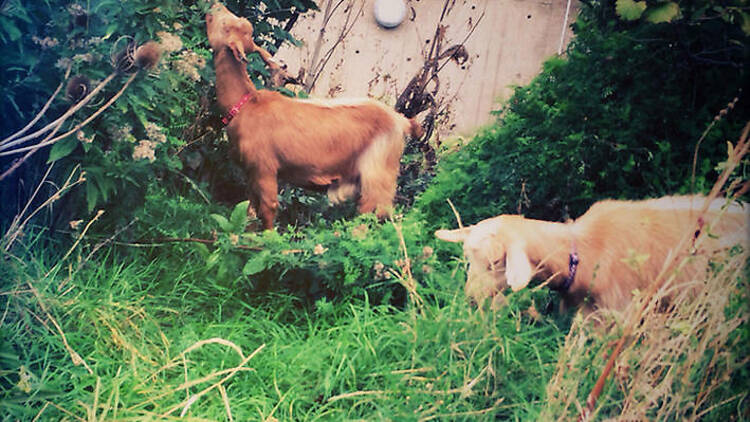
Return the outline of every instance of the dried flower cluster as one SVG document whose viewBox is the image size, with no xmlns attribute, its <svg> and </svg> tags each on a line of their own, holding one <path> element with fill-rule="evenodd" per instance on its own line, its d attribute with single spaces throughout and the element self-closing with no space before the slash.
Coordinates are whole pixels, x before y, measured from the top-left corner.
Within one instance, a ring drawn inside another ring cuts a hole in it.
<svg viewBox="0 0 750 422">
<path fill-rule="evenodd" d="M 147 159 L 152 163 L 155 159 L 155 152 L 154 147 L 157 144 L 149 140 L 141 140 L 138 144 L 133 150 L 132 157 L 134 160 Z"/>
<path fill-rule="evenodd" d="M 135 139 L 132 134 L 132 127 L 126 124 L 122 126 L 110 128 L 108 131 L 112 139 L 116 141 L 134 141 Z"/>
<path fill-rule="evenodd" d="M 380 261 L 376 261 L 373 265 L 372 270 L 373 268 L 374 274 L 374 281 L 380 281 L 392 278 L 391 277 L 391 274 L 386 266 Z"/>
<path fill-rule="evenodd" d="M 38 36 L 34 35 L 33 37 L 32 35 L 32 41 L 38 45 L 43 49 L 47 49 L 52 48 L 58 45 L 59 41 L 55 38 L 48 37 L 40 38 Z"/>
<path fill-rule="evenodd" d="M 147 122 L 145 126 L 146 136 L 147 134 L 148 139 L 158 144 L 161 143 L 165 143 L 167 140 L 166 135 L 162 132 L 162 128 L 155 123 L 151 122 Z"/>
<path fill-rule="evenodd" d="M 183 48 L 183 44 L 179 36 L 173 34 L 165 31 L 160 31 L 156 33 L 156 34 L 159 39 L 159 43 L 164 53 L 168 54 L 179 51 Z"/>
<path fill-rule="evenodd" d="M 134 160 L 147 159 L 151 162 L 155 161 L 155 148 L 160 144 L 167 142 L 167 137 L 162 131 L 161 127 L 155 123 L 149 121 L 145 126 L 146 135 L 148 139 L 140 140 L 133 150 L 132 157 Z M 119 130 L 130 129 L 129 127 L 124 127 Z"/>
<path fill-rule="evenodd" d="M 179 57 L 174 63 L 175 70 L 182 75 L 187 77 L 194 81 L 199 81 L 201 78 L 199 70 L 204 68 L 206 64 L 205 58 L 190 50 L 182 52 Z"/>
<path fill-rule="evenodd" d="M 76 132 L 76 136 L 79 141 L 85 143 L 92 143 L 94 139 L 93 133 L 90 137 L 86 137 L 85 133 L 81 130 L 80 130 Z"/>
</svg>

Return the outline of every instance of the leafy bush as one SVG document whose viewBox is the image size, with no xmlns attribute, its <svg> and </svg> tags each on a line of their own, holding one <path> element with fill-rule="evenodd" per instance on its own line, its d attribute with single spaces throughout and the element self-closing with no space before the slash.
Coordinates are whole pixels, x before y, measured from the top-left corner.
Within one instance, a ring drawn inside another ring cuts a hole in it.
<svg viewBox="0 0 750 422">
<path fill-rule="evenodd" d="M 413 221 L 381 224 L 371 215 L 359 216 L 351 220 L 342 220 L 305 227 L 288 226 L 286 230 L 257 232 L 246 232 L 248 202 L 244 201 L 236 206 L 228 216 L 220 212 L 211 214 L 211 221 L 202 221 L 199 215 L 190 216 L 191 221 L 201 222 L 201 229 L 188 234 L 178 228 L 170 229 L 166 224 L 158 224 L 159 229 L 151 229 L 152 239 L 184 240 L 191 235 L 195 241 L 175 247 L 174 253 L 191 255 L 205 261 L 204 271 L 207 277 L 221 289 L 232 291 L 240 290 L 251 296 L 270 291 L 292 292 L 305 300 L 312 300 L 369 296 L 373 303 L 389 302 L 403 306 L 406 296 L 403 285 L 412 277 L 422 278 L 431 273 L 437 264 L 431 248 L 421 246 L 425 235 L 419 223 Z M 173 209 L 159 216 L 149 211 L 150 219 L 161 218 L 166 222 L 183 213 L 192 213 L 188 203 L 167 205 L 154 205 L 155 210 Z M 156 253 L 163 254 L 170 251 L 162 249 Z"/>
<path fill-rule="evenodd" d="M 614 2 L 585 2 L 574 26 L 575 35 L 564 57 L 553 57 L 544 64 L 543 72 L 528 85 L 517 89 L 508 102 L 497 112 L 498 120 L 496 124 L 480 132 L 468 146 L 444 157 L 434 183 L 416 203 L 430 227 L 454 225 L 455 219 L 445 200 L 450 198 L 467 223 L 501 213 L 524 213 L 533 217 L 557 220 L 580 215 L 593 201 L 604 197 L 637 198 L 692 191 L 691 170 L 695 145 L 708 124 L 737 96 L 742 96 L 732 110 L 725 110 L 700 147 L 695 190 L 705 190 L 716 175 L 712 163 L 719 162 L 725 147 L 724 140 L 734 138 L 750 115 L 750 104 L 742 90 L 746 85 L 750 63 L 750 38 L 735 21 L 728 18 L 723 7 L 709 8 L 710 1 L 681 4 L 683 17 L 668 23 L 654 24 L 646 20 L 630 22 L 617 18 Z"/>
<path fill-rule="evenodd" d="M 214 79 L 205 32 L 204 14 L 211 2 L 174 0 L 155 2 L 151 0 L 118 1 L 99 0 L 86 3 L 38 2 L 27 3 L 11 0 L 2 3 L 0 35 L 4 53 L 0 60 L 0 71 L 5 75 L 0 92 L 7 100 L 0 110 L 4 116 L 1 133 L 8 134 L 22 127 L 37 114 L 59 83 L 66 82 L 66 69 L 77 77 L 69 79 L 87 84 L 86 93 L 114 71 L 113 65 L 119 52 L 152 39 L 160 43 L 162 54 L 160 65 L 153 71 L 138 76 L 114 105 L 77 133 L 59 141 L 34 156 L 2 184 L 2 216 L 11 216 L 30 196 L 49 162 L 58 162 L 51 181 L 65 177 L 73 166 L 80 165 L 87 174 L 82 208 L 77 198 L 69 202 L 76 217 L 101 207 L 106 208 L 111 219 L 126 218 L 135 206 L 141 203 L 147 186 L 152 183 L 171 186 L 178 192 L 191 187 L 182 176 L 184 160 L 194 165 L 185 156 L 193 143 L 216 139 L 220 132 L 202 130 L 216 113 L 210 106 L 213 102 L 211 87 Z M 312 0 L 260 0 L 248 2 L 234 0 L 225 4 L 254 23 L 256 39 L 273 51 L 283 40 L 293 41 L 284 26 L 296 21 L 296 15 L 316 6 Z M 120 74 L 93 102 L 88 104 L 60 129 L 63 133 L 97 110 L 124 85 L 125 75 Z M 62 91 L 38 125 L 45 125 L 66 111 L 77 100 Z M 260 59 L 250 62 L 251 73 L 260 85 L 266 72 Z M 19 154 L 0 160 L 0 170 L 6 171 Z M 223 150 L 222 162 L 226 162 L 227 142 L 212 144 Z M 132 204 L 128 208 L 119 207 L 122 203 Z M 211 178 L 200 174 L 198 180 Z"/>
</svg>

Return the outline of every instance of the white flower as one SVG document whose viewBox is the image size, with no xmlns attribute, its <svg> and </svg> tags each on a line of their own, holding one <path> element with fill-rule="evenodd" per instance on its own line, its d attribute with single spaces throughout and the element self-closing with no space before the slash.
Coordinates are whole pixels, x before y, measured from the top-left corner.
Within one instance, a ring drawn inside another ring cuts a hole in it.
<svg viewBox="0 0 750 422">
<path fill-rule="evenodd" d="M 174 67 L 177 72 L 195 81 L 200 81 L 200 76 L 198 70 L 204 68 L 206 64 L 205 59 L 201 56 L 192 51 L 183 51 L 180 56 L 179 59 L 174 62 Z"/>
<path fill-rule="evenodd" d="M 86 137 L 84 131 L 80 130 L 76 132 L 76 136 L 79 141 L 86 143 L 92 143 L 94 139 L 94 135 L 92 133 L 91 137 Z"/>
<path fill-rule="evenodd" d="M 66 58 L 61 58 L 56 61 L 55 66 L 55 67 L 59 69 L 64 70 L 68 68 L 72 62 L 73 61 L 69 58 L 65 57 Z"/>
<path fill-rule="evenodd" d="M 153 142 L 158 144 L 163 143 L 167 141 L 166 135 L 162 134 L 162 128 L 156 124 L 152 122 L 148 122 L 145 126 L 145 130 L 148 137 Z"/>
<path fill-rule="evenodd" d="M 94 60 L 93 54 L 87 53 L 85 54 L 77 54 L 73 56 L 73 60 L 75 61 L 87 63 L 92 63 Z"/>
<path fill-rule="evenodd" d="M 31 40 L 43 48 L 41 49 L 46 49 L 51 48 L 56 46 L 60 43 L 57 39 L 48 37 L 42 38 L 37 37 L 39 36 L 34 35 Z"/>
<path fill-rule="evenodd" d="M 156 34 L 160 41 L 159 43 L 161 47 L 163 52 L 167 54 L 181 50 L 183 48 L 183 44 L 180 37 L 165 31 L 160 31 L 156 33 Z"/>
<path fill-rule="evenodd" d="M 151 141 L 147 140 L 141 140 L 138 144 L 133 150 L 132 157 L 134 160 L 147 159 L 152 163 L 155 159 L 155 153 L 154 148 L 155 144 Z"/>
</svg>

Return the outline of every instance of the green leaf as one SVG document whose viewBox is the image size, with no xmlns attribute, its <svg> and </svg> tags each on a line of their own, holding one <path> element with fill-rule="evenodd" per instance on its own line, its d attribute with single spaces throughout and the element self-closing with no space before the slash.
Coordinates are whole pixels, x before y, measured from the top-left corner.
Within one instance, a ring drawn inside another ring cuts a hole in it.
<svg viewBox="0 0 750 422">
<path fill-rule="evenodd" d="M 107 26 L 105 35 L 101 39 L 106 40 L 109 38 L 117 31 L 118 27 L 118 23 L 112 23 Z"/>
<path fill-rule="evenodd" d="M 622 19 L 631 21 L 639 19 L 641 17 L 647 6 L 645 1 L 623 0 L 616 0 L 616 12 Z"/>
<path fill-rule="evenodd" d="M 267 250 L 264 250 L 259 253 L 248 260 L 243 268 L 243 275 L 253 275 L 259 273 L 267 268 L 267 260 L 271 253 Z"/>
<path fill-rule="evenodd" d="M 19 39 L 22 35 L 21 30 L 10 20 L 2 18 L 4 19 L 0 19 L 0 28 L 2 28 L 2 32 L 4 32 L 7 34 L 10 41 L 15 41 Z"/>
<path fill-rule="evenodd" d="M 95 207 L 98 200 L 98 191 L 96 188 L 95 184 L 91 182 L 86 182 L 86 196 L 88 211 L 91 212 Z"/>
<path fill-rule="evenodd" d="M 50 151 L 49 156 L 47 163 L 51 163 L 60 159 L 70 154 L 75 148 L 79 142 L 75 137 L 70 136 L 55 143 L 54 143 Z"/>
<path fill-rule="evenodd" d="M 663 23 L 670 22 L 681 15 L 679 6 L 674 2 L 669 2 L 661 3 L 657 6 L 649 7 L 645 12 L 645 19 L 652 23 Z"/>
<path fill-rule="evenodd" d="M 207 259 L 209 258 L 210 252 L 208 248 L 205 244 L 201 243 L 196 243 L 194 246 L 195 250 L 203 257 Z"/>
<path fill-rule="evenodd" d="M 742 21 L 741 28 L 742 30 L 745 34 L 750 36 L 750 13 L 740 12 L 741 17 Z"/>
<path fill-rule="evenodd" d="M 214 251 L 214 252 L 210 254 L 206 260 L 206 265 L 207 269 L 210 269 L 214 267 L 219 261 L 221 257 L 220 249 L 219 251 L 218 249 Z"/>
<path fill-rule="evenodd" d="M 233 227 L 231 223 L 224 216 L 217 214 L 211 214 L 211 216 L 219 225 L 222 231 L 227 232 L 232 232 Z"/>
<path fill-rule="evenodd" d="M 231 224 L 234 228 L 234 231 L 243 231 L 247 220 L 247 213 L 249 206 L 249 201 L 248 200 L 240 202 L 236 205 L 231 214 L 230 219 Z"/>
</svg>

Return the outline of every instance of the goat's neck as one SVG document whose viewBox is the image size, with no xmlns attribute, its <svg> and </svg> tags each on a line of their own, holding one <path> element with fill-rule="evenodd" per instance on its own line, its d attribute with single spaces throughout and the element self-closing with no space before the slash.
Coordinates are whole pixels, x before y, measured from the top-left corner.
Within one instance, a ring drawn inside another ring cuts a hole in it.
<svg viewBox="0 0 750 422">
<path fill-rule="evenodd" d="M 568 224 L 536 220 L 524 220 L 530 227 L 528 233 L 535 234 L 526 238 L 526 251 L 533 264 L 539 266 L 546 277 L 555 275 L 554 280 L 560 280 L 568 275 L 570 254 L 580 247 L 580 241 L 576 239 L 574 224 Z"/>
<path fill-rule="evenodd" d="M 244 62 L 237 61 L 228 48 L 222 48 L 214 52 L 214 62 L 216 77 L 216 89 L 217 101 L 224 111 L 228 111 L 232 107 L 239 102 L 245 94 L 257 92 L 247 73 L 246 66 Z"/>
</svg>

